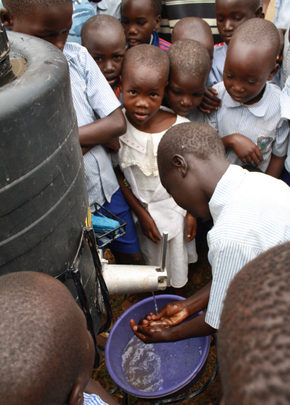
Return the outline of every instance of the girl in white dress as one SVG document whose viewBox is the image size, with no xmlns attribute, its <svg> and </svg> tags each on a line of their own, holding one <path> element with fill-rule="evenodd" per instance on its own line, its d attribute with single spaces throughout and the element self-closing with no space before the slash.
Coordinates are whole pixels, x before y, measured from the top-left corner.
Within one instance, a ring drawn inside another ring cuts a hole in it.
<svg viewBox="0 0 290 405">
<path fill-rule="evenodd" d="M 187 283 L 188 263 L 198 261 L 195 247 L 196 219 L 177 205 L 161 184 L 157 164 L 157 150 L 159 142 L 166 130 L 172 126 L 189 120 L 172 112 L 160 109 L 168 79 L 169 69 L 169 60 L 167 55 L 158 48 L 150 45 L 139 45 L 129 49 L 126 53 L 123 66 L 121 84 L 122 98 L 127 125 L 127 133 L 120 137 L 120 149 L 118 155 L 119 166 L 115 169 L 123 193 L 134 214 L 142 253 L 147 264 L 156 265 L 160 263 L 161 246 L 160 241 L 164 231 L 168 231 L 168 246 L 166 264 L 171 286 L 181 288 Z"/>
</svg>

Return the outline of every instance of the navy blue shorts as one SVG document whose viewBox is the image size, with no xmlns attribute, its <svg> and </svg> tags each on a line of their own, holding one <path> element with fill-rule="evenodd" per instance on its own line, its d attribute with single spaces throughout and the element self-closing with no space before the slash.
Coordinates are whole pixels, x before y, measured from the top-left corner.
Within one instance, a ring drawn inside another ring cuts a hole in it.
<svg viewBox="0 0 290 405">
<path fill-rule="evenodd" d="M 119 217 L 126 222 L 126 233 L 106 246 L 114 251 L 126 254 L 136 253 L 140 251 L 140 247 L 135 226 L 131 212 L 129 207 L 122 193 L 120 187 L 114 194 L 111 199 L 110 203 L 106 202 L 103 206 L 112 213 Z M 105 210 L 100 209 L 99 212 L 106 216 L 107 214 Z"/>
<path fill-rule="evenodd" d="M 290 186 L 290 174 L 284 167 L 281 175 L 280 178 L 281 179 L 289 186 Z"/>
</svg>

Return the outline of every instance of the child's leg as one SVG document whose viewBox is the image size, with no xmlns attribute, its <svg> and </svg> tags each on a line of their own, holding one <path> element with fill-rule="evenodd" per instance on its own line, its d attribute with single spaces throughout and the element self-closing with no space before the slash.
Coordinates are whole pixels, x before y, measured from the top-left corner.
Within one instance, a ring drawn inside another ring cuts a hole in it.
<svg viewBox="0 0 290 405">
<path fill-rule="evenodd" d="M 120 188 L 119 188 L 115 194 L 113 195 L 110 203 L 106 202 L 104 205 L 104 207 L 114 214 L 119 217 L 126 222 L 126 233 L 108 245 L 106 246 L 110 248 L 115 257 L 117 263 L 122 264 L 131 264 L 140 265 L 145 264 L 141 251 L 134 222 L 129 206 L 124 198 Z M 106 212 L 101 209 L 100 212 L 106 215 Z"/>
</svg>

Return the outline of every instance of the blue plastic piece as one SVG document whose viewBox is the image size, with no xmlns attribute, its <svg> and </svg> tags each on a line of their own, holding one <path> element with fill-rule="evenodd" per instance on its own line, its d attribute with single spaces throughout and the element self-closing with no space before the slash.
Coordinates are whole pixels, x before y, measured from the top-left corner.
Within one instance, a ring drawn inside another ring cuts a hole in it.
<svg viewBox="0 0 290 405">
<path fill-rule="evenodd" d="M 120 226 L 119 222 L 113 219 L 108 218 L 96 215 L 92 215 L 92 222 L 93 228 L 95 233 L 102 234 L 113 231 L 118 227 Z"/>
</svg>

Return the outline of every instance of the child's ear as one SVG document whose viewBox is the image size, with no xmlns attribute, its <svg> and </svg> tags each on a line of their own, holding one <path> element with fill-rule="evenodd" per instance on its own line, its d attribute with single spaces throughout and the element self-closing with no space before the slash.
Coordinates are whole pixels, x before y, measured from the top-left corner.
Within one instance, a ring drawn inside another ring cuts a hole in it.
<svg viewBox="0 0 290 405">
<path fill-rule="evenodd" d="M 173 156 L 172 161 L 174 165 L 178 170 L 181 174 L 183 178 L 186 176 L 188 170 L 188 166 L 186 161 L 185 161 L 184 157 L 178 154 L 177 154 Z"/>
<path fill-rule="evenodd" d="M 83 385 L 77 382 L 73 387 L 69 396 L 67 404 L 70 405 L 83 405 L 84 400 L 83 391 Z"/>
<path fill-rule="evenodd" d="M 155 25 L 154 29 L 157 31 L 160 27 L 161 23 L 161 15 L 157 15 L 159 16 L 156 16 Z"/>
<path fill-rule="evenodd" d="M 268 78 L 268 80 L 271 80 L 276 74 L 278 70 L 279 66 L 279 65 L 276 61 L 275 66 L 271 72 Z"/>
<path fill-rule="evenodd" d="M 256 11 L 255 13 L 255 17 L 262 18 L 264 19 L 265 18 L 265 14 L 263 13 L 263 9 L 261 5 Z"/>
<path fill-rule="evenodd" d="M 10 30 L 13 30 L 13 17 L 11 13 L 11 12 L 4 8 L 0 8 L 0 19 L 1 21 L 5 27 L 6 28 Z"/>
</svg>

